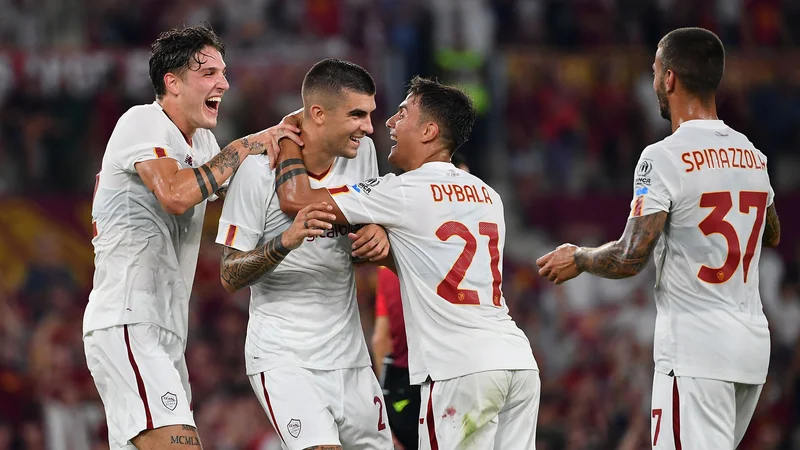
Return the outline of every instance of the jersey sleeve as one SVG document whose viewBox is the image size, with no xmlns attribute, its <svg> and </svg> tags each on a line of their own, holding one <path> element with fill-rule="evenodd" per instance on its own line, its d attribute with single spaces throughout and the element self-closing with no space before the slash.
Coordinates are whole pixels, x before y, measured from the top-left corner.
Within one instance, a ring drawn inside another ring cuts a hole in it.
<svg viewBox="0 0 800 450">
<path fill-rule="evenodd" d="M 390 173 L 383 177 L 369 179 L 352 185 L 329 189 L 330 194 L 350 224 L 362 224 L 373 223 L 386 226 L 400 226 L 406 216 L 406 194 L 402 178 Z"/>
<path fill-rule="evenodd" d="M 249 251 L 255 249 L 263 233 L 268 205 L 274 192 L 274 175 L 270 170 L 259 163 L 255 157 L 247 157 L 230 182 L 220 218 L 216 242 L 223 245 L 242 251 Z"/>
<path fill-rule="evenodd" d="M 661 147 L 655 146 L 649 146 L 642 153 L 636 168 L 634 178 L 634 195 L 631 204 L 630 218 L 648 215 L 659 212 L 669 212 L 671 208 L 676 202 L 680 187 L 680 174 L 678 168 Z"/>
<path fill-rule="evenodd" d="M 115 130 L 110 143 L 114 162 L 119 169 L 131 173 L 136 172 L 135 164 L 141 162 L 163 158 L 169 158 L 179 161 L 174 150 L 169 144 L 167 122 L 157 115 L 163 115 L 162 111 L 155 109 L 142 109 L 130 110 L 120 121 Z"/>
</svg>

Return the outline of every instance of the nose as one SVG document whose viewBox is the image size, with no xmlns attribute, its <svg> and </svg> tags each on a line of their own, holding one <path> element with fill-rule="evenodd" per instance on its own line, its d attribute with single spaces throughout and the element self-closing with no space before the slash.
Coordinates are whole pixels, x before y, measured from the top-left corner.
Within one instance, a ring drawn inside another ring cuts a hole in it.
<svg viewBox="0 0 800 450">
<path fill-rule="evenodd" d="M 395 127 L 394 126 L 396 121 L 395 119 L 396 115 L 394 115 L 387 119 L 386 124 L 385 122 L 386 127 L 391 129 Z"/>
<path fill-rule="evenodd" d="M 224 91 L 225 91 L 229 90 L 230 86 L 228 81 L 226 77 L 223 74 L 221 77 L 221 81 L 218 83 L 220 88 Z"/>
<path fill-rule="evenodd" d="M 370 116 L 367 116 L 364 123 L 364 126 L 362 126 L 362 130 L 367 134 L 372 134 L 374 130 L 373 127 Z"/>
</svg>

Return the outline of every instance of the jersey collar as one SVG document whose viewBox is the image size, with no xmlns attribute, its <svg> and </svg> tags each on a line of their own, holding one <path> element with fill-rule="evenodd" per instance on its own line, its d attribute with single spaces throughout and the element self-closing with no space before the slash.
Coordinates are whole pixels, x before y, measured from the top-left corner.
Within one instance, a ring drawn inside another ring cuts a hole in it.
<svg viewBox="0 0 800 450">
<path fill-rule="evenodd" d="M 696 119 L 694 120 L 690 120 L 682 123 L 679 128 L 689 127 L 692 128 L 702 128 L 713 129 L 724 128 L 728 126 L 721 120 L 714 120 Z"/>
</svg>

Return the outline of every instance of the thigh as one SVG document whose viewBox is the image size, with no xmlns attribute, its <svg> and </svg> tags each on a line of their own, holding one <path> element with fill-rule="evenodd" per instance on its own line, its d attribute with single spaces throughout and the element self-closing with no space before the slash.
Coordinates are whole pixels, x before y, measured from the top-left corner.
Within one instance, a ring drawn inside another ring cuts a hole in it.
<svg viewBox="0 0 800 450">
<path fill-rule="evenodd" d="M 539 372 L 534 370 L 511 371 L 512 380 L 505 406 L 500 412 L 499 417 L 498 429 L 494 448 L 500 450 L 535 450 L 536 431 L 541 391 Z"/>
<path fill-rule="evenodd" d="M 281 367 L 249 376 L 251 385 L 261 405 L 285 447 L 291 450 L 300 450 L 316 446 L 341 446 L 338 430 L 334 417 L 330 400 L 327 396 L 326 380 L 309 370 L 297 367 Z"/>
<path fill-rule="evenodd" d="M 735 390 L 736 412 L 734 431 L 734 440 L 735 446 L 739 445 L 743 438 L 755 411 L 763 386 L 759 385 L 735 384 Z"/>
<path fill-rule="evenodd" d="M 668 450 L 733 449 L 733 427 L 735 415 L 733 384 L 721 381 L 686 377 L 673 377 L 656 371 L 654 378 L 651 417 L 651 433 L 653 450 Z"/>
<path fill-rule="evenodd" d="M 422 407 L 425 411 L 420 422 L 419 435 L 420 449 L 439 449 L 443 450 L 470 449 L 493 449 L 498 426 L 499 414 L 505 404 L 511 384 L 511 373 L 507 371 L 489 371 L 446 380 L 424 383 L 422 387 Z"/>
<path fill-rule="evenodd" d="M 176 369 L 175 343 L 170 341 L 171 333 L 151 324 L 132 324 L 94 331 L 84 338 L 84 343 L 87 363 L 105 408 L 111 448 L 128 448 L 133 438 L 145 431 L 172 425 L 195 425 L 182 375 Z"/>
<path fill-rule="evenodd" d="M 343 378 L 335 398 L 341 398 L 344 406 L 339 418 L 339 436 L 344 448 L 355 450 L 392 450 L 393 446 L 391 432 L 389 427 L 387 406 L 379 383 L 371 367 L 345 369 L 333 371 Z"/>
</svg>

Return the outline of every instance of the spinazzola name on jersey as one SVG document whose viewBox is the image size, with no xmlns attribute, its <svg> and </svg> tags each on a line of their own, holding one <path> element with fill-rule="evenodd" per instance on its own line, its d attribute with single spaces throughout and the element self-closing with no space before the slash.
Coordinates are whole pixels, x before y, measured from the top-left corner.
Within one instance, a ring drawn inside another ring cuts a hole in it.
<svg viewBox="0 0 800 450">
<path fill-rule="evenodd" d="M 764 161 L 751 150 L 747 149 L 727 148 L 729 149 L 711 149 L 695 150 L 691 152 L 686 152 L 681 155 L 681 159 L 687 166 L 684 172 L 691 172 L 695 170 L 701 170 L 704 166 L 711 169 L 718 168 L 732 168 L 762 170 L 766 170 L 766 162 Z"/>
<path fill-rule="evenodd" d="M 430 184 L 431 190 L 434 202 L 441 202 L 445 200 L 451 202 L 462 202 L 485 203 L 494 204 L 486 187 L 482 186 L 479 193 L 477 187 L 473 185 L 443 184 Z"/>
</svg>

